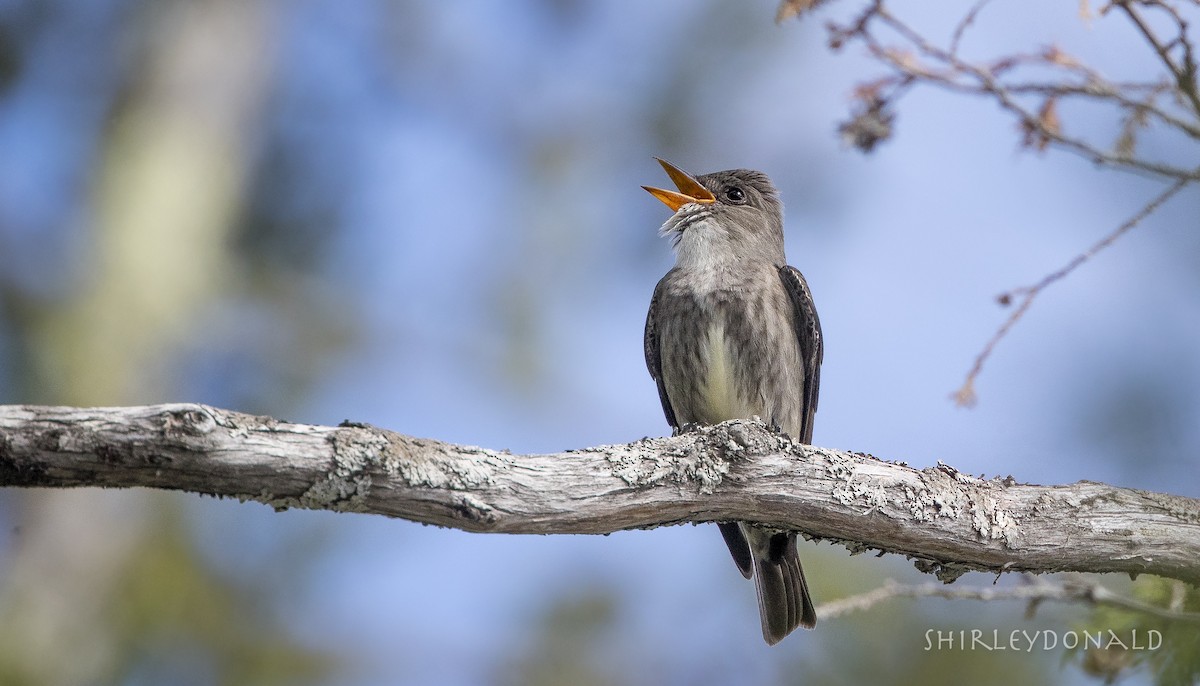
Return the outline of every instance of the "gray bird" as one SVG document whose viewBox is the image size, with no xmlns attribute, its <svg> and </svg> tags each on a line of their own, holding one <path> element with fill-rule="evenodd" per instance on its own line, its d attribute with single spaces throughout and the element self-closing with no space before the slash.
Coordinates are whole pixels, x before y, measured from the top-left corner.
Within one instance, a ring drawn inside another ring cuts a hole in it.
<svg viewBox="0 0 1200 686">
<path fill-rule="evenodd" d="M 646 322 L 645 353 L 649 373 L 656 381 L 665 417 L 676 433 L 692 424 L 709 425 L 732 419 L 757 417 L 803 443 L 811 443 L 823 351 L 821 329 L 809 288 L 801 272 L 785 263 L 782 208 L 777 191 L 764 173 L 741 169 L 717 172 L 694 177 L 659 159 L 680 192 L 643 187 L 675 212 L 661 230 L 673 239 L 677 263 L 656 285 Z M 755 579 L 763 634 L 768 645 L 777 643 L 798 626 L 813 628 L 816 617 L 797 552 L 795 534 L 732 521 L 718 526 L 741 574 Z"/>
</svg>

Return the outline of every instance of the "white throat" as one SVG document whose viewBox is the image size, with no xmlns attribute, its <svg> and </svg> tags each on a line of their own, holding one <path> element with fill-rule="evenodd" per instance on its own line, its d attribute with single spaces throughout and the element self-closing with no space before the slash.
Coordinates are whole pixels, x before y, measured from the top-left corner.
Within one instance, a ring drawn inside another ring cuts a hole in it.
<svg viewBox="0 0 1200 686">
<path fill-rule="evenodd" d="M 740 259 L 733 249 L 727 242 L 721 228 L 713 225 L 711 218 L 693 222 L 681 235 L 675 247 L 676 259 L 676 267 L 689 273 L 695 279 L 694 284 L 699 291 L 709 291 L 727 288 L 732 284 L 734 271 Z"/>
</svg>

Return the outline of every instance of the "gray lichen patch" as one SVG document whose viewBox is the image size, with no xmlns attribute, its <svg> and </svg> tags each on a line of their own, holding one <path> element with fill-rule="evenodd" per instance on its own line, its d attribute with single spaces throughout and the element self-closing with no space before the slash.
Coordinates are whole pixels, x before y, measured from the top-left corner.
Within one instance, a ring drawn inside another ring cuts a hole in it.
<svg viewBox="0 0 1200 686">
<path fill-rule="evenodd" d="M 853 476 L 857 462 L 841 454 L 835 452 L 820 450 L 826 462 L 825 469 L 826 473 L 833 479 L 848 479 Z"/>
<path fill-rule="evenodd" d="M 717 425 L 712 429 L 712 434 L 717 440 L 725 445 L 732 455 L 739 457 L 755 456 L 781 452 L 791 451 L 795 444 L 786 435 L 767 428 L 759 418 L 749 420 L 730 420 Z"/>
<path fill-rule="evenodd" d="M 868 480 L 857 480 L 851 477 L 840 482 L 832 491 L 833 498 L 843 505 L 861 510 L 861 514 L 867 514 L 883 509 L 888 500 L 886 489 L 876 481 Z"/>
<path fill-rule="evenodd" d="M 1197 507 L 1197 500 L 1181 496 L 1151 493 L 1142 491 L 1143 496 L 1155 502 L 1174 518 L 1185 524 L 1200 524 L 1200 507 Z"/>
<path fill-rule="evenodd" d="M 373 467 L 384 467 L 389 476 L 395 473 L 386 468 L 390 463 L 383 458 L 389 446 L 389 441 L 382 433 L 371 429 L 338 429 L 331 434 L 329 439 L 333 448 L 334 467 L 333 476 L 350 476 L 363 473 Z"/>
<path fill-rule="evenodd" d="M 272 508 L 277 512 L 283 512 L 294 508 L 309 509 L 328 509 L 332 511 L 357 511 L 353 504 L 362 502 L 348 499 L 344 502 L 329 498 L 318 486 L 314 486 L 299 497 L 282 497 L 266 490 L 261 491 L 256 494 L 234 494 L 230 496 L 240 502 L 259 502 Z"/>
<path fill-rule="evenodd" d="M 314 484 L 299 497 L 299 505 L 304 508 L 319 509 L 327 509 L 352 512 L 366 510 L 365 499 L 369 493 L 372 485 L 371 475 L 359 474 L 343 476 L 331 474 L 321 481 Z"/>
<path fill-rule="evenodd" d="M 831 494 L 836 501 L 845 506 L 860 511 L 864 514 L 884 509 L 888 502 L 888 494 L 884 484 L 875 476 L 857 475 L 856 470 L 858 462 L 842 454 L 822 449 L 810 448 L 809 451 L 817 453 L 825 462 L 825 471 L 836 483 Z"/>
<path fill-rule="evenodd" d="M 967 524 L 981 541 L 1002 541 L 1009 548 L 1021 547 L 1020 519 L 1005 503 L 1005 482 L 987 481 L 965 475 L 945 465 L 918 471 L 906 469 L 898 475 L 893 468 L 883 472 L 873 468 L 873 463 L 861 461 L 839 452 L 807 449 L 818 454 L 825 461 L 824 470 L 835 482 L 831 494 L 838 503 L 866 514 L 876 512 L 917 522 L 933 522 L 944 518 Z"/>
<path fill-rule="evenodd" d="M 982 488 L 976 488 L 971 502 L 972 524 L 975 531 L 985 540 L 1001 540 L 1010 548 L 1017 548 L 1021 546 L 1020 518 L 1003 505 L 995 495 Z"/>
<path fill-rule="evenodd" d="M 982 541 L 1003 541 L 1007 547 L 1014 548 L 1021 547 L 1020 518 L 1003 504 L 1003 482 L 986 481 L 966 476 L 955 470 L 940 466 L 920 471 L 920 486 L 908 489 L 911 505 L 910 512 L 917 521 L 931 521 L 939 516 L 957 519 L 968 517 L 971 528 Z"/>
<path fill-rule="evenodd" d="M 393 434 L 381 455 L 382 465 L 390 476 L 398 477 L 410 486 L 456 490 L 480 489 L 495 482 L 494 470 L 512 460 L 496 451 L 473 447 L 453 446 L 438 442 L 405 437 Z"/>
<path fill-rule="evenodd" d="M 612 474 L 634 488 L 646 488 L 666 482 L 680 484 L 697 483 L 700 493 L 711 494 L 729 472 L 729 462 L 698 442 L 682 447 L 677 446 L 649 455 L 623 451 L 609 452 L 606 456 L 612 467 Z"/>
<path fill-rule="evenodd" d="M 947 563 L 924 559 L 916 559 L 913 566 L 920 572 L 934 574 L 936 578 L 946 584 L 952 583 L 968 572 L 978 570 L 970 566 L 957 563 Z"/>
<path fill-rule="evenodd" d="M 942 479 L 920 479 L 916 484 L 905 485 L 904 494 L 909 516 L 916 521 L 923 522 L 932 521 L 939 517 L 958 519 L 968 502 L 956 484 Z"/>
<path fill-rule="evenodd" d="M 331 433 L 329 440 L 333 449 L 333 468 L 306 490 L 297 500 L 300 507 L 346 511 L 360 511 L 365 509 L 364 502 L 372 487 L 371 471 L 381 464 L 381 456 L 388 444 L 387 440 L 377 432 L 364 429 L 339 429 Z"/>
<path fill-rule="evenodd" d="M 468 491 L 481 488 L 494 482 L 493 469 L 506 459 L 498 452 L 456 446 L 406 437 L 370 427 L 353 426 L 336 429 L 327 436 L 333 455 L 333 468 L 317 480 L 295 501 L 277 500 L 268 503 L 277 508 L 298 507 L 344 511 L 365 511 L 373 487 L 389 482 L 415 488 L 433 488 Z M 493 515 L 471 500 L 463 505 L 462 510 L 475 520 L 486 522 Z"/>
<path fill-rule="evenodd" d="M 666 483 L 685 485 L 694 484 L 701 494 L 712 494 L 724 480 L 730 477 L 732 464 L 747 457 L 781 450 L 780 438 L 766 429 L 759 421 L 732 420 L 696 431 L 674 439 L 646 439 L 635 444 L 640 450 L 629 451 L 619 450 L 606 452 L 606 458 L 612 466 L 612 474 L 634 488 L 644 488 Z M 670 446 L 664 449 L 659 446 L 670 441 Z"/>
</svg>

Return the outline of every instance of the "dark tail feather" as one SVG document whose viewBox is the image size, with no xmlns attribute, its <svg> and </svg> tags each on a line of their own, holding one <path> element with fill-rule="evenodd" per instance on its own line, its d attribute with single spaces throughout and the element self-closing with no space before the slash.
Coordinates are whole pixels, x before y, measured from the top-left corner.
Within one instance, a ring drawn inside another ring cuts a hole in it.
<svg viewBox="0 0 1200 686">
<path fill-rule="evenodd" d="M 796 538 L 794 533 L 775 533 L 746 526 L 742 530 L 751 550 L 764 638 L 770 646 L 777 643 L 799 626 L 811 629 L 815 626 L 816 616 L 796 549 Z"/>
<path fill-rule="evenodd" d="M 718 523 L 722 535 L 729 550 L 739 570 L 745 578 L 749 579 L 753 576 L 754 566 L 751 551 L 746 538 L 742 532 L 741 525 L 735 522 Z"/>
</svg>

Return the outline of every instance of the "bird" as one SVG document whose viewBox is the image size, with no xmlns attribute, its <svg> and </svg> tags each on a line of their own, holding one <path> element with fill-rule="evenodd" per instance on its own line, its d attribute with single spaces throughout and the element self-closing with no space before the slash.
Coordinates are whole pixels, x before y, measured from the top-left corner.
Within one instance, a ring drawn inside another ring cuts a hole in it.
<svg viewBox="0 0 1200 686">
<path fill-rule="evenodd" d="M 811 444 L 823 353 L 823 337 L 813 298 L 805 277 L 785 260 L 782 205 L 778 191 L 764 172 L 735 169 L 694 176 L 656 157 L 679 191 L 642 186 L 674 212 L 660 229 L 673 243 L 676 264 L 655 286 L 646 320 L 644 345 L 647 368 L 656 385 L 666 419 L 676 435 L 696 425 L 710 425 L 733 419 L 759 419 L 801 443 Z M 814 628 L 816 615 L 796 547 L 796 532 L 764 528 L 744 522 L 724 522 L 717 525 L 741 575 L 755 580 L 763 637 L 773 646 L 799 626 Z"/>
</svg>

